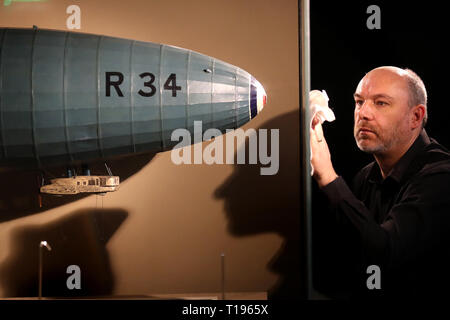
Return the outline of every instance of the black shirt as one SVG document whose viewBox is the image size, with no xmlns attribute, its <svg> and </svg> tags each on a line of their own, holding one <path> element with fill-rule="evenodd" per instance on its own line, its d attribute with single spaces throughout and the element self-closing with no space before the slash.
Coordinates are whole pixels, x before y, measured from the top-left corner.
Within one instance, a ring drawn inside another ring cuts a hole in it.
<svg viewBox="0 0 450 320">
<path fill-rule="evenodd" d="M 387 177 L 383 179 L 378 165 L 375 161 L 363 168 L 356 176 L 351 190 L 341 176 L 322 189 L 329 200 L 331 209 L 335 214 L 335 222 L 349 231 L 346 235 L 353 238 L 344 245 L 354 257 L 352 268 L 354 279 L 349 279 L 349 283 L 354 283 L 353 296 L 362 297 L 367 295 L 381 297 L 450 297 L 450 152 L 434 140 L 429 138 L 423 129 L 415 142 L 397 163 Z M 368 265 L 378 265 L 381 271 L 381 290 L 368 290 L 366 283 L 368 276 L 367 269 Z"/>
</svg>

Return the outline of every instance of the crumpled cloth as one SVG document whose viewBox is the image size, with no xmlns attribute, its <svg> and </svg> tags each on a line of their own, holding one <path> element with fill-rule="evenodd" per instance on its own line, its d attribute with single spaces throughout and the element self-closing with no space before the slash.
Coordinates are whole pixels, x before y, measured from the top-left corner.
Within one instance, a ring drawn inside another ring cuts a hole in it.
<svg viewBox="0 0 450 320">
<path fill-rule="evenodd" d="M 321 125 L 325 121 L 331 122 L 335 120 L 335 116 L 332 110 L 329 108 L 328 103 L 329 99 L 325 90 L 320 91 L 318 90 L 312 90 L 309 95 L 310 101 L 311 127 L 312 126 L 312 122 L 315 116 L 319 118 Z"/>
<path fill-rule="evenodd" d="M 312 128 L 312 124 L 314 117 L 318 117 L 320 124 L 323 124 L 323 122 L 327 121 L 331 122 L 335 120 L 334 112 L 330 109 L 328 104 L 329 98 L 325 90 L 320 91 L 318 90 L 312 90 L 309 95 L 310 107 L 310 113 L 311 117 L 310 128 Z M 314 169 L 311 163 L 311 177 L 314 173 Z M 312 152 L 311 157 L 312 159 Z"/>
</svg>

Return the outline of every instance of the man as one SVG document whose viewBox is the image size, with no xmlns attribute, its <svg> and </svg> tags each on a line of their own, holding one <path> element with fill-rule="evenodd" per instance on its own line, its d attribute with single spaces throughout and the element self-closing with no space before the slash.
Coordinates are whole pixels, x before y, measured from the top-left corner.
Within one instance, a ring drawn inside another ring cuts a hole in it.
<svg viewBox="0 0 450 320">
<path fill-rule="evenodd" d="M 314 118 L 311 133 L 311 163 L 314 168 L 314 179 L 329 201 L 331 213 L 338 228 L 342 228 L 351 239 L 344 244 L 342 250 L 351 253 L 353 277 L 347 282 L 356 284 L 351 288 L 353 297 L 373 296 L 382 297 L 450 297 L 450 156 L 448 150 L 429 137 L 424 128 L 427 118 L 427 93 L 422 80 L 411 70 L 394 67 L 379 67 L 366 74 L 359 83 L 354 94 L 355 105 L 354 114 L 354 138 L 359 149 L 374 156 L 375 161 L 363 168 L 355 177 L 352 190 L 334 170 L 328 147 L 318 120 Z M 367 268 L 372 265 L 380 267 L 381 289 L 368 289 L 367 280 L 374 271 L 367 273 Z"/>
</svg>

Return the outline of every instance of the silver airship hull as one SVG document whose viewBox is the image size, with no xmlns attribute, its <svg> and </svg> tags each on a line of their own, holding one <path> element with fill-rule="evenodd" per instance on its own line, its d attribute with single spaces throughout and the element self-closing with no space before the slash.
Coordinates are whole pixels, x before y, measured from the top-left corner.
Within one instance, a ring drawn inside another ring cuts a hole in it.
<svg viewBox="0 0 450 320">
<path fill-rule="evenodd" d="M 0 165 L 44 167 L 53 165 L 72 164 L 136 153 L 165 151 L 177 144 L 171 140 L 171 134 L 175 129 L 184 128 L 193 132 L 194 121 L 202 121 L 202 129 L 216 128 L 222 131 L 237 128 L 251 120 L 264 107 L 266 95 L 263 87 L 246 71 L 211 57 L 193 51 L 167 45 L 82 33 L 34 29 L 0 28 Z"/>
</svg>

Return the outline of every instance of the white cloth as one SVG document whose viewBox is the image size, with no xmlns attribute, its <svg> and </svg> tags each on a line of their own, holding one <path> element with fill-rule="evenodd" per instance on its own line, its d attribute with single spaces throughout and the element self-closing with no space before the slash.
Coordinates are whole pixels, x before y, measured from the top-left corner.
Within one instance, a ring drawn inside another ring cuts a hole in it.
<svg viewBox="0 0 450 320">
<path fill-rule="evenodd" d="M 329 99 L 325 90 L 320 91 L 318 90 L 314 90 L 310 92 L 310 104 L 311 124 L 312 127 L 312 122 L 315 116 L 318 117 L 321 124 L 325 121 L 331 122 L 335 120 L 335 116 L 332 110 L 329 108 L 328 103 Z"/>
<path fill-rule="evenodd" d="M 310 113 L 311 117 L 310 128 L 312 128 L 312 123 L 313 119 L 317 116 L 321 125 L 325 120 L 331 122 L 335 120 L 335 116 L 333 111 L 329 108 L 328 103 L 329 99 L 327 94 L 325 90 L 320 91 L 318 90 L 312 90 L 309 95 L 310 101 Z M 314 169 L 311 163 L 311 177 L 314 173 Z M 311 153 L 311 159 L 312 157 L 312 151 Z"/>
</svg>

